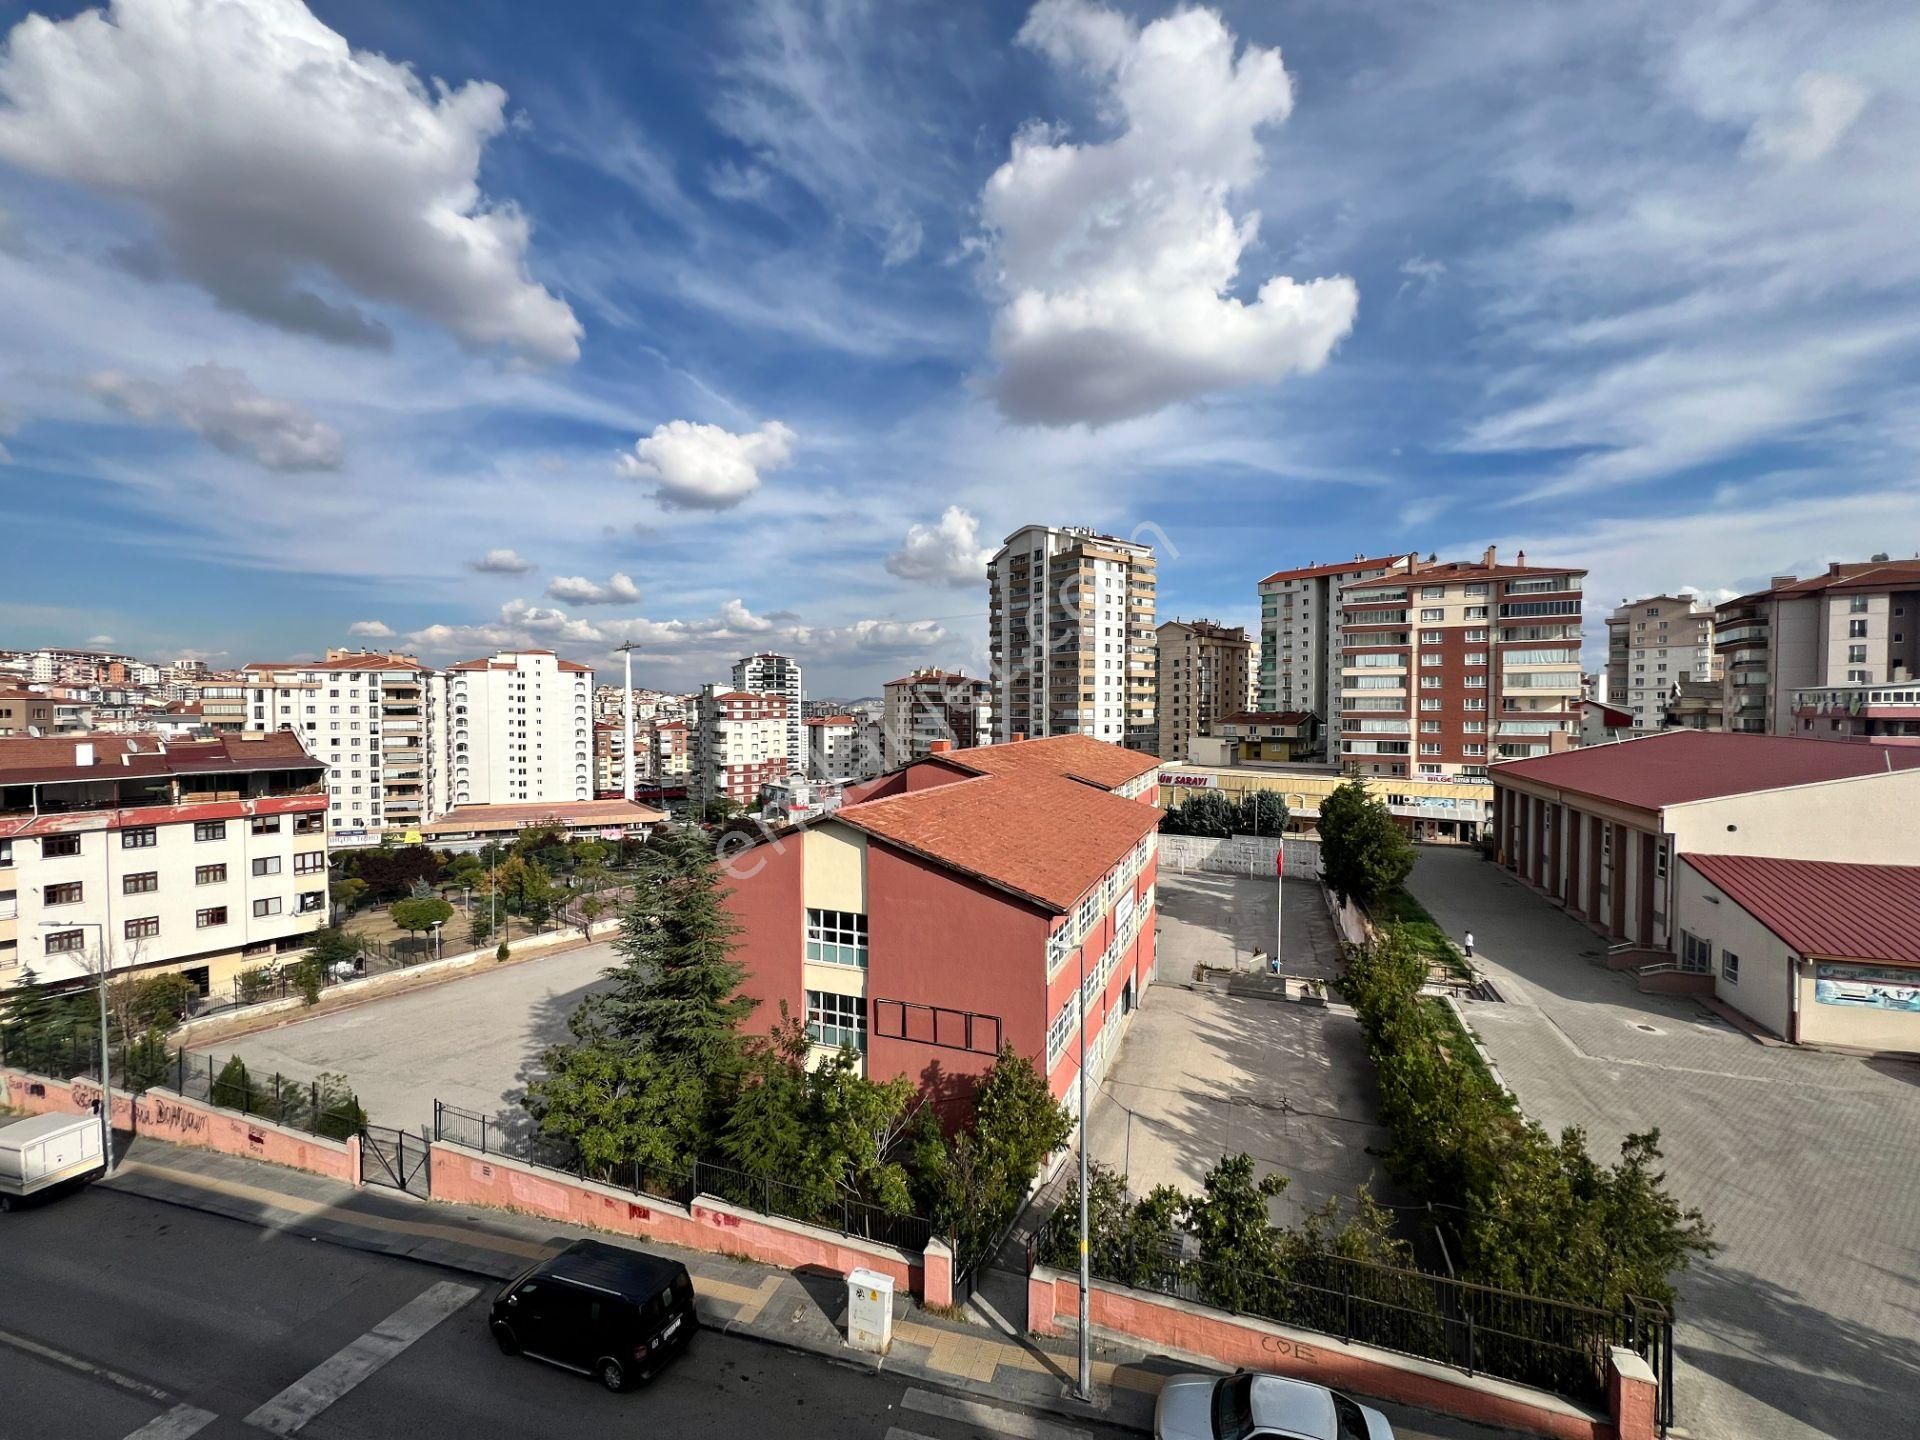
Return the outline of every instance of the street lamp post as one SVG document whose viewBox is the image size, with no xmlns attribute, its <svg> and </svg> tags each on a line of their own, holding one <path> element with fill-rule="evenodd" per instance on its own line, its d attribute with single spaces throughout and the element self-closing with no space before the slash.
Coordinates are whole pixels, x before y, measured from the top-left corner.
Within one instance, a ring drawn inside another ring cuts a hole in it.
<svg viewBox="0 0 1920 1440">
<path fill-rule="evenodd" d="M 100 957 L 97 987 L 99 1005 L 100 1075 L 101 1094 L 100 1099 L 101 1138 L 105 1172 L 110 1178 L 114 1169 L 111 1118 L 110 1054 L 109 1043 L 107 991 L 109 961 L 104 922 L 76 921 L 42 922 L 40 927 L 50 929 L 95 929 L 100 932 Z"/>
</svg>

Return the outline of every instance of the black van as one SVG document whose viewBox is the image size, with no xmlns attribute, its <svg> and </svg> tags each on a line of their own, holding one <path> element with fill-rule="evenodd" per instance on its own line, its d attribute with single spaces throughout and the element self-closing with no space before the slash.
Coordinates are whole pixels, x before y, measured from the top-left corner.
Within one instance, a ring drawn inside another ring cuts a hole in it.
<svg viewBox="0 0 1920 1440">
<path fill-rule="evenodd" d="M 502 1288 L 491 1306 L 490 1327 L 504 1354 L 521 1354 L 598 1378 L 610 1391 L 622 1391 L 635 1381 L 650 1380 L 672 1352 L 686 1344 L 698 1324 L 690 1275 L 683 1264 L 640 1251 L 583 1239 L 525 1270 Z"/>
</svg>

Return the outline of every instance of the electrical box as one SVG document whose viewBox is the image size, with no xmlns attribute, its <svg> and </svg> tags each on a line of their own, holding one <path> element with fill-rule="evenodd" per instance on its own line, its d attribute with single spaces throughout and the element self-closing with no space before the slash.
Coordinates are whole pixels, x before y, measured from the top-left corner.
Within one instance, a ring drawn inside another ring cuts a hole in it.
<svg viewBox="0 0 1920 1440">
<path fill-rule="evenodd" d="M 894 1281 L 890 1275 L 858 1267 L 848 1274 L 847 1340 L 853 1349 L 883 1354 L 891 1347 Z"/>
</svg>

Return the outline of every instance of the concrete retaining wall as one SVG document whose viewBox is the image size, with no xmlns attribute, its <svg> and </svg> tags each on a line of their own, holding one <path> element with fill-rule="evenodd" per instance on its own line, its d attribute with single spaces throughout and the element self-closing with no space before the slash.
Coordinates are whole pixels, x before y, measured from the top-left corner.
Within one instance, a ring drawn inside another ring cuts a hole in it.
<svg viewBox="0 0 1920 1440">
<path fill-rule="evenodd" d="M 1158 862 L 1162 868 L 1175 871 L 1200 871 L 1273 877 L 1277 850 L 1283 841 L 1273 836 L 1204 837 L 1163 834 L 1158 837 Z M 1285 837 L 1287 875 L 1311 879 L 1319 874 L 1320 841 L 1290 836 Z"/>
<path fill-rule="evenodd" d="M 1091 1328 L 1141 1343 L 1153 1350 L 1194 1356 L 1222 1369 L 1244 1368 L 1322 1383 L 1367 1396 L 1559 1440 L 1653 1440 L 1654 1387 L 1651 1369 L 1633 1352 L 1615 1351 L 1609 1378 L 1610 1416 L 1592 1414 L 1557 1396 L 1489 1377 L 1469 1376 L 1447 1366 L 1097 1280 L 1088 1292 Z M 1029 1279 L 1029 1327 L 1037 1334 L 1058 1334 L 1060 1320 L 1076 1321 L 1080 1292 L 1075 1276 L 1036 1265 Z"/>
</svg>

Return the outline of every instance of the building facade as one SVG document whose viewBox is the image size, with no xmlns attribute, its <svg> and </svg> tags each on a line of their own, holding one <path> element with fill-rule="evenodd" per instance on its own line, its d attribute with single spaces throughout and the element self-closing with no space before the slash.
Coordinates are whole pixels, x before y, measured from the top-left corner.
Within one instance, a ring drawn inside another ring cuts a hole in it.
<svg viewBox="0 0 1920 1440">
<path fill-rule="evenodd" d="M 1153 547 L 1076 527 L 1027 526 L 1008 537 L 989 565 L 989 642 L 993 673 L 993 722 L 995 739 L 1076 734 L 1151 752 L 1157 750 L 1154 620 L 1157 583 Z"/>
<path fill-rule="evenodd" d="M 1212 723 L 1211 734 L 1193 738 L 1187 758 L 1199 764 L 1231 767 L 1246 764 L 1299 764 L 1319 752 L 1316 719 L 1310 712 L 1242 712 L 1220 716 Z"/>
<path fill-rule="evenodd" d="M 802 724 L 805 700 L 802 667 L 791 657 L 769 651 L 742 658 L 733 667 L 733 687 L 735 691 L 764 695 L 780 695 L 786 702 L 785 755 L 788 775 L 804 775 L 807 762 L 806 738 Z"/>
<path fill-rule="evenodd" d="M 1677 681 L 1720 684 L 1722 666 L 1713 640 L 1714 610 L 1691 594 L 1651 596 L 1621 603 L 1608 617 L 1607 702 L 1632 713 L 1637 730 L 1660 729 Z"/>
<path fill-rule="evenodd" d="M 1158 753 L 1163 760 L 1187 760 L 1195 737 L 1211 735 L 1214 722 L 1223 715 L 1247 713 L 1251 708 L 1253 679 L 1252 642 L 1242 627 L 1228 627 L 1204 620 L 1189 622 L 1178 620 L 1162 623 L 1156 630 Z"/>
<path fill-rule="evenodd" d="M 0 738 L 0 991 L 25 982 L 81 983 L 104 962 L 112 973 L 181 972 L 204 994 L 228 994 L 238 973 L 305 947 L 328 918 L 327 768 L 290 732 L 172 743 L 149 737 Z"/>
<path fill-rule="evenodd" d="M 661 720 L 653 723 L 648 732 L 648 743 L 652 757 L 652 774 L 656 783 L 663 785 L 685 780 L 691 769 L 691 728 L 686 720 Z"/>
<path fill-rule="evenodd" d="M 954 672 L 944 672 L 936 668 L 922 668 L 883 685 L 883 712 L 884 750 L 881 768 L 894 769 L 929 753 L 935 741 L 943 741 L 952 748 L 969 748 L 990 741 L 993 688 L 985 681 Z"/>
<path fill-rule="evenodd" d="M 437 767 L 432 771 L 429 819 L 459 806 L 588 800 L 593 797 L 592 669 L 544 650 L 500 651 L 490 658 L 462 662 L 430 677 L 429 739 Z"/>
<path fill-rule="evenodd" d="M 860 722 L 856 717 L 841 715 L 807 716 L 803 722 L 808 742 L 808 776 L 822 780 L 857 778 L 854 753 L 856 736 Z"/>
<path fill-rule="evenodd" d="M 1512 564 L 1501 565 L 1491 547 L 1478 562 L 1421 562 L 1412 556 L 1381 578 L 1347 583 L 1341 590 L 1341 734 L 1336 754 L 1350 774 L 1429 779 L 1484 779 L 1490 760 L 1529 757 L 1572 745 L 1579 734 L 1581 617 L 1584 570 L 1570 567 L 1529 567 L 1523 551 Z"/>
<path fill-rule="evenodd" d="M 0 737 L 16 736 L 49 735 L 55 730 L 55 705 L 50 695 L 21 688 L 0 688 Z"/>
<path fill-rule="evenodd" d="M 758 809 L 765 786 L 789 778 L 787 743 L 790 716 L 786 696 L 720 689 L 711 683 L 700 693 L 696 726 L 692 738 L 690 795 L 704 805 L 722 797 L 746 809 Z"/>
<path fill-rule="evenodd" d="M 1338 733 L 1342 645 L 1340 625 L 1340 589 L 1346 583 L 1379 577 L 1407 557 L 1394 555 L 1280 570 L 1262 580 L 1257 588 L 1261 606 L 1261 644 L 1255 680 L 1257 699 L 1252 707 L 1264 712 L 1309 710 Z"/>
</svg>

